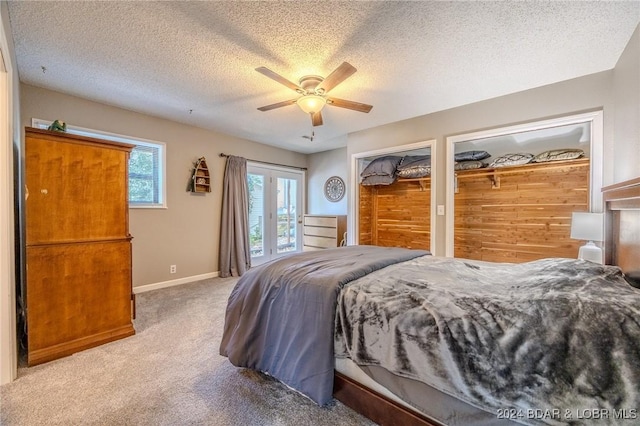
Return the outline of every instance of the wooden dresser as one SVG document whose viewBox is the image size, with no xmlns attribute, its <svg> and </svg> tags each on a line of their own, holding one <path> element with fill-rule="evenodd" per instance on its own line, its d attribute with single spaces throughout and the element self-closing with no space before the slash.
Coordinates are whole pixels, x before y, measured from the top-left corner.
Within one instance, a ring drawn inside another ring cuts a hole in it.
<svg viewBox="0 0 640 426">
<path fill-rule="evenodd" d="M 340 246 L 340 244 L 346 231 L 347 215 L 304 215 L 304 220 L 303 225 L 304 229 L 303 234 L 303 250 L 306 251 L 323 249 Z"/>
<path fill-rule="evenodd" d="M 28 350 L 27 361 L 30 366 L 62 357 L 79 351 L 135 334 L 132 322 L 131 237 L 128 227 L 128 157 L 133 146 L 63 133 L 30 128 L 25 128 L 26 230 L 26 307 Z"/>
</svg>

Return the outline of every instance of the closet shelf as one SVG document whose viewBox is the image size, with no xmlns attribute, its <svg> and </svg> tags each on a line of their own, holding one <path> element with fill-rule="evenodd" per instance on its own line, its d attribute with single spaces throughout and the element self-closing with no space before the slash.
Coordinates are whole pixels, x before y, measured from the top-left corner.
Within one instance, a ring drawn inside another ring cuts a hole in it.
<svg viewBox="0 0 640 426">
<path fill-rule="evenodd" d="M 396 181 L 403 182 L 411 182 L 430 181 L 431 179 L 431 177 L 423 177 L 421 178 L 398 178 L 398 180 Z"/>
<path fill-rule="evenodd" d="M 455 174 L 458 179 L 472 177 L 486 176 L 490 178 L 501 175 L 521 173 L 531 170 L 531 171 L 543 168 L 548 170 L 567 167 L 589 167 L 590 163 L 590 158 L 581 158 L 579 159 L 569 160 L 526 164 L 522 165 L 501 167 L 497 168 L 483 168 L 477 169 L 456 171 Z"/>
<path fill-rule="evenodd" d="M 421 190 L 430 189 L 430 185 L 431 177 L 415 178 L 399 178 L 393 183 L 389 185 L 368 185 L 368 186 L 376 188 L 391 186 L 399 183 L 406 182 L 417 182 L 420 186 Z"/>
<path fill-rule="evenodd" d="M 420 185 L 421 191 L 423 191 L 430 188 L 431 177 L 429 176 L 430 177 L 414 178 L 400 178 L 396 181 L 399 182 L 416 182 Z"/>
</svg>

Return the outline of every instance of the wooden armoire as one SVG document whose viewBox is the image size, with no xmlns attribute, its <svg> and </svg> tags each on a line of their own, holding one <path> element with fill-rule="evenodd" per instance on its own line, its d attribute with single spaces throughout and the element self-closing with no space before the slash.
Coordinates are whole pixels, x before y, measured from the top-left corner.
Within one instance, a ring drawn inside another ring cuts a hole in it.
<svg viewBox="0 0 640 426">
<path fill-rule="evenodd" d="M 25 151 L 26 295 L 27 365 L 36 365 L 134 334 L 132 319 L 133 306 L 131 262 L 131 237 L 128 227 L 128 160 L 132 145 L 118 143 L 80 136 L 31 128 L 25 128 Z"/>
</svg>

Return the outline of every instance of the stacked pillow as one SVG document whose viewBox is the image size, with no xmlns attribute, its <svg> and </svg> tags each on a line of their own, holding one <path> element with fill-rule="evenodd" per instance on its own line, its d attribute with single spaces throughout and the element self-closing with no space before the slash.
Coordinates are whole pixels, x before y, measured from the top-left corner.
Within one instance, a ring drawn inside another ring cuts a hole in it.
<svg viewBox="0 0 640 426">
<path fill-rule="evenodd" d="M 511 166 L 527 164 L 531 162 L 534 158 L 533 154 L 527 153 L 515 153 L 513 154 L 507 154 L 499 157 L 493 160 L 489 166 L 490 167 L 495 168 Z"/>
<path fill-rule="evenodd" d="M 397 168 L 397 173 L 399 177 L 406 178 L 418 178 L 430 176 L 431 172 L 431 155 L 421 155 L 419 156 L 407 156 L 403 157 L 401 162 Z"/>
<path fill-rule="evenodd" d="M 454 154 L 454 159 L 455 163 L 454 168 L 456 171 L 461 170 L 468 170 L 473 169 L 482 168 L 487 166 L 487 164 L 481 161 L 491 156 L 487 151 L 466 151 L 464 152 Z"/>
<path fill-rule="evenodd" d="M 584 155 L 584 151 L 580 149 L 557 149 L 553 150 L 546 151 L 535 156 L 532 161 L 535 162 L 546 162 L 551 161 L 570 160 L 579 158 Z"/>
<path fill-rule="evenodd" d="M 377 185 L 389 185 L 395 182 L 397 175 L 397 167 L 401 162 L 403 157 L 397 156 L 385 156 L 383 157 L 377 158 L 367 165 L 360 175 L 363 179 L 361 184 L 366 186 Z"/>
<path fill-rule="evenodd" d="M 431 155 L 418 155 L 416 156 L 386 156 L 375 159 L 367 165 L 360 175 L 363 178 L 361 184 L 366 186 L 377 185 L 389 185 L 395 182 L 397 177 L 408 178 L 418 178 L 430 176 L 431 172 Z"/>
<path fill-rule="evenodd" d="M 534 156 L 533 154 L 527 153 L 506 154 L 493 160 L 489 167 L 503 167 L 527 164 L 532 162 L 537 163 L 555 161 L 568 160 L 580 158 L 584 155 L 584 151 L 580 149 L 561 148 L 563 149 L 559 149 L 549 150 Z"/>
<path fill-rule="evenodd" d="M 359 175 L 363 178 L 361 183 L 366 186 L 377 185 L 389 185 L 395 182 L 397 177 L 406 178 L 421 178 L 431 175 L 431 155 L 405 156 L 395 156 L 391 155 L 373 159 Z M 495 168 L 527 164 L 533 162 L 538 163 L 543 162 L 576 159 L 584 156 L 584 151 L 580 149 L 570 149 L 566 148 L 546 151 L 535 156 L 529 153 L 511 153 L 496 158 L 489 164 L 482 161 L 492 156 L 487 152 L 479 150 L 461 152 L 454 155 L 455 165 L 455 171 L 466 170 L 488 167 Z"/>
</svg>

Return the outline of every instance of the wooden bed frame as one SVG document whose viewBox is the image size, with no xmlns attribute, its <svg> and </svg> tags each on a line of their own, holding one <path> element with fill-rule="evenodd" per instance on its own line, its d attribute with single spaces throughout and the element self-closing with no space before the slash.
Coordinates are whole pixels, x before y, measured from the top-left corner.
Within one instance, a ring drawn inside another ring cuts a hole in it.
<svg viewBox="0 0 640 426">
<path fill-rule="evenodd" d="M 603 197 L 606 207 L 605 232 L 605 263 L 620 266 L 629 282 L 633 285 L 640 288 L 640 177 L 603 188 Z"/>
<path fill-rule="evenodd" d="M 429 419 L 421 414 L 413 411 L 355 381 L 348 377 L 336 372 L 334 379 L 334 397 L 350 408 L 377 423 L 386 426 L 441 426 L 441 424 Z"/>
<path fill-rule="evenodd" d="M 640 287 L 640 177 L 602 188 L 603 198 L 606 207 L 605 232 L 605 263 L 621 267 L 628 281 L 636 287 Z M 397 403 L 357 382 L 341 374 L 336 372 L 334 383 L 334 397 L 357 412 L 381 425 L 440 426 L 440 424 Z"/>
</svg>

